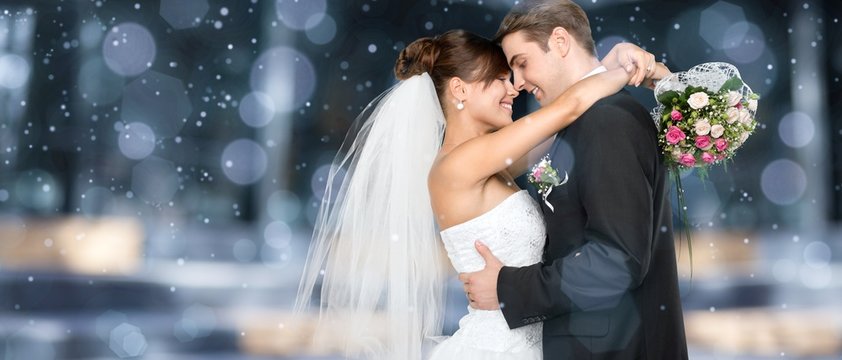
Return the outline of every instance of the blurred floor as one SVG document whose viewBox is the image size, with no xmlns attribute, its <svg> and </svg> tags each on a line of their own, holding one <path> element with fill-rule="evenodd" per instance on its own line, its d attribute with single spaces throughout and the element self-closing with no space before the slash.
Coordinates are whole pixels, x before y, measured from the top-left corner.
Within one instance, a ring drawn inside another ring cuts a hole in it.
<svg viewBox="0 0 842 360">
<path fill-rule="evenodd" d="M 258 262 L 241 263 L 227 259 L 223 251 L 213 252 L 220 261 L 196 261 L 199 252 L 216 251 L 198 247 L 208 234 L 205 230 L 190 248 L 196 255 L 170 260 L 145 260 L 133 273 L 90 273 L 53 266 L 28 268 L 17 265 L 0 270 L 0 339 L 0 352 L 4 359 L 111 359 L 119 356 L 156 359 L 339 359 L 327 347 L 319 348 L 306 343 L 313 319 L 293 316 L 290 311 L 295 294 L 306 238 L 295 239 L 293 258 L 281 265 Z M 842 266 L 832 262 L 816 261 L 809 239 L 780 231 L 766 234 L 716 233 L 694 233 L 694 267 L 691 281 L 684 257 L 680 262 L 687 334 L 693 359 L 770 359 L 774 358 L 839 359 L 842 348 Z M 453 332 L 467 305 L 458 280 L 450 279 L 445 332 Z M 816 283 L 810 271 L 826 272 L 827 281 Z M 839 238 L 835 232 L 829 238 Z"/>
</svg>

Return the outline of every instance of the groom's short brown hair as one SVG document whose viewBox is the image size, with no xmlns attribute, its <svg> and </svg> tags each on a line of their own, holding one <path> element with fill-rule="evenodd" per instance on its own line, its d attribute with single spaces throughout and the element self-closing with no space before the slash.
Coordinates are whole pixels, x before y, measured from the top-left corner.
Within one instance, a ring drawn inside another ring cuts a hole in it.
<svg viewBox="0 0 842 360">
<path fill-rule="evenodd" d="M 536 42 L 545 51 L 549 51 L 547 40 L 555 27 L 562 27 L 568 31 L 584 49 L 590 51 L 592 55 L 596 56 L 595 44 L 592 35 L 589 21 L 585 12 L 580 6 L 569 0 L 522 0 L 511 9 L 502 22 L 495 36 L 495 42 L 500 43 L 505 36 L 521 31 L 527 40 Z"/>
</svg>

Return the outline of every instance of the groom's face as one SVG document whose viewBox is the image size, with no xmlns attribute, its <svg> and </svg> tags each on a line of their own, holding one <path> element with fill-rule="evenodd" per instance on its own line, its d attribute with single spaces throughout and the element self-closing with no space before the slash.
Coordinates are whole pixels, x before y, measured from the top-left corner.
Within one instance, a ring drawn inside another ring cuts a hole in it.
<svg viewBox="0 0 842 360">
<path fill-rule="evenodd" d="M 521 30 L 503 37 L 501 44 L 513 73 L 515 89 L 519 91 L 524 90 L 532 94 L 542 107 L 560 96 L 566 88 L 562 68 L 562 58 L 555 47 L 549 45 L 549 51 L 544 51 L 539 44 L 526 38 Z"/>
</svg>

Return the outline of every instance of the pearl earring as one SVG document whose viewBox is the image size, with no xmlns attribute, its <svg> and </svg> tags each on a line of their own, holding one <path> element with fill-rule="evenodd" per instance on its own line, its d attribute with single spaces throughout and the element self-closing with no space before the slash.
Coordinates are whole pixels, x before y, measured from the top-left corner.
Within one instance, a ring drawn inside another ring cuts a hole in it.
<svg viewBox="0 0 842 360">
<path fill-rule="evenodd" d="M 456 107 L 458 110 L 462 110 L 464 109 L 464 105 L 462 100 L 460 100 L 458 104 L 457 103 Z"/>
</svg>

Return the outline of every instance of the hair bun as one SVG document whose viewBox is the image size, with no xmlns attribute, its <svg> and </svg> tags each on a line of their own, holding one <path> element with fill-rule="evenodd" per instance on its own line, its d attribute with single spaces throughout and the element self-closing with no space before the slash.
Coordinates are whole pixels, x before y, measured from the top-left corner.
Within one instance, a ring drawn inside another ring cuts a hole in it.
<svg viewBox="0 0 842 360">
<path fill-rule="evenodd" d="M 428 37 L 421 38 L 411 43 L 401 51 L 395 65 L 395 75 L 398 80 L 404 80 L 416 75 L 426 72 L 431 73 L 434 67 L 436 59 L 439 53 L 436 39 Z"/>
</svg>

